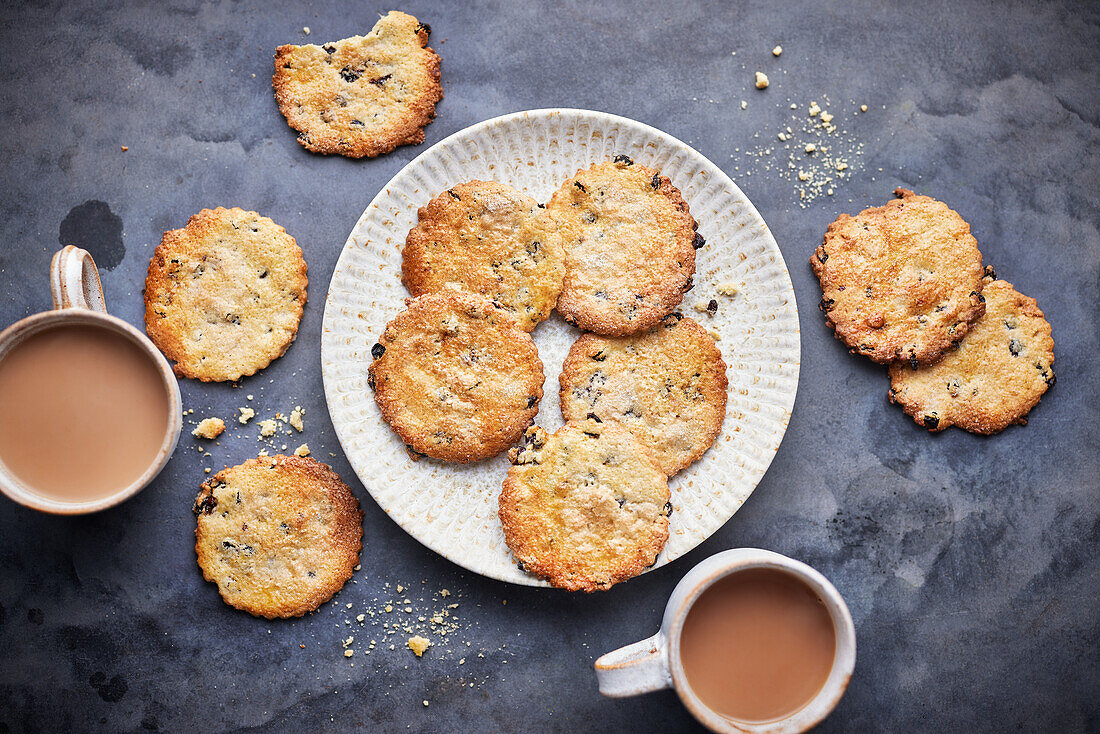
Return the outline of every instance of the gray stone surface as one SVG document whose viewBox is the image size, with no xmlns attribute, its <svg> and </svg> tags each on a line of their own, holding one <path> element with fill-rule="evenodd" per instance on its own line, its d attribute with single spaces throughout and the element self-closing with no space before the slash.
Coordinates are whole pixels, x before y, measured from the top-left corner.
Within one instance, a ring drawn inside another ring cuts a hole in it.
<svg viewBox="0 0 1100 734">
<path fill-rule="evenodd" d="M 696 561 L 727 547 L 760 545 L 803 559 L 829 576 L 848 599 L 858 631 L 859 659 L 851 688 L 822 731 L 1100 731 L 1100 444 L 1098 379 L 1100 8 L 1096 3 L 879 2 L 733 3 L 411 3 L 405 8 L 433 25 L 433 45 L 442 53 L 445 96 L 426 144 L 485 118 L 526 108 L 572 106 L 624 114 L 680 136 L 732 174 L 770 223 L 791 271 L 801 313 L 803 358 L 800 389 L 788 434 L 770 471 L 740 513 L 687 558 L 603 594 L 583 595 L 518 588 L 472 576 L 420 546 L 384 515 L 349 469 L 325 413 L 317 347 L 327 282 L 350 227 L 379 188 L 423 148 L 405 148 L 377 160 L 354 161 L 306 154 L 277 111 L 269 86 L 273 49 L 279 43 L 329 40 L 367 30 L 384 4 L 328 2 L 293 9 L 272 3 L 25 3 L 0 10 L 0 177 L 0 324 L 49 307 L 46 266 L 60 239 L 94 251 L 112 312 L 137 325 L 146 261 L 162 233 L 204 206 L 238 205 L 268 214 L 300 240 L 310 267 L 310 298 L 298 340 L 285 357 L 238 387 L 183 382 L 185 408 L 226 417 L 252 393 L 263 411 L 307 407 L 306 441 L 351 483 L 366 512 L 363 569 L 333 604 L 301 620 L 267 623 L 226 607 L 194 565 L 191 504 L 204 467 L 234 464 L 257 453 L 256 428 L 235 426 L 205 460 L 189 435 L 156 484 L 122 507 L 87 518 L 49 518 L 0 501 L 0 731 L 306 731 L 680 731 L 695 727 L 671 692 L 616 702 L 597 695 L 590 664 L 598 654 L 653 633 L 669 590 Z M 970 222 L 988 263 L 1041 304 L 1054 328 L 1058 382 L 1024 426 L 987 439 L 953 430 L 931 437 L 887 401 L 884 369 L 847 354 L 824 327 L 807 259 L 835 214 L 883 203 L 898 184 L 947 200 Z M 379 636 L 343 619 L 397 593 L 384 583 L 411 585 L 415 601 L 447 587 L 463 628 L 419 661 L 401 649 L 343 658 L 341 638 Z M 838 128 L 827 144 L 849 162 L 850 178 L 802 206 L 777 131 L 802 126 L 809 101 L 827 96 Z M 758 67 L 772 78 L 764 92 L 751 87 Z"/>
</svg>

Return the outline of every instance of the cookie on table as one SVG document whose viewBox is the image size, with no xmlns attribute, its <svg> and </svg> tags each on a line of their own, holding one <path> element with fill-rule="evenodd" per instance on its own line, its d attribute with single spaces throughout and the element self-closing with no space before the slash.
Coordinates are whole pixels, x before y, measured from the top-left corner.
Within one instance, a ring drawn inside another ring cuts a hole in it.
<svg viewBox="0 0 1100 734">
<path fill-rule="evenodd" d="M 677 307 L 691 286 L 695 268 L 695 250 L 705 244 L 703 238 L 695 233 L 696 224 L 679 190 L 657 171 L 636 163 L 626 156 L 617 156 L 613 162 L 599 163 L 567 180 L 552 197 L 548 208 L 558 224 L 567 253 L 564 286 L 556 308 L 566 320 L 584 330 L 607 335 L 625 335 L 648 329 Z"/>
<path fill-rule="evenodd" d="M 882 364 L 900 360 L 915 364 L 930 364 L 963 338 L 971 326 L 984 313 L 982 256 L 965 220 L 940 201 L 899 188 L 894 192 L 899 198 L 881 207 L 865 209 L 854 217 L 842 213 L 829 227 L 823 241 L 809 261 L 824 291 L 820 307 L 826 316 L 826 323 L 851 350 Z"/>
<path fill-rule="evenodd" d="M 643 333 L 624 337 L 603 337 L 592 334 L 582 335 L 572 346 L 562 368 L 559 395 L 563 417 L 568 421 L 582 420 L 589 415 L 623 424 L 649 450 L 667 476 L 672 476 L 701 457 L 717 438 L 725 415 L 727 396 L 726 366 L 714 340 L 700 324 L 676 312 L 663 319 L 661 324 Z"/>
<path fill-rule="evenodd" d="M 539 427 L 528 428 L 522 444 L 509 452 L 513 465 L 508 471 L 499 500 L 499 513 L 506 542 L 523 570 L 547 579 L 552 585 L 569 590 L 595 591 L 635 576 L 653 564 L 668 538 L 671 507 L 667 478 L 655 460 L 628 430 L 618 424 L 591 419 L 568 423 L 550 437 Z"/>
<path fill-rule="evenodd" d="M 511 312 L 528 332 L 549 316 L 561 291 L 564 272 L 564 253 L 559 235 L 548 214 L 533 198 L 501 183 L 475 180 L 457 185 L 441 193 L 418 211 L 418 224 L 408 234 L 403 252 L 402 281 L 414 296 L 450 288 L 460 288 L 483 295 Z"/>
<path fill-rule="evenodd" d="M 405 12 L 391 11 L 377 22 L 369 34 L 320 45 L 284 45 L 276 48 L 273 87 L 279 108 L 291 127 L 299 132 L 298 142 L 310 152 L 342 155 L 355 158 L 379 156 L 405 144 L 419 144 L 425 140 L 424 128 L 435 116 L 435 106 L 442 98 L 440 58 L 427 44 L 431 28 Z"/>
<path fill-rule="evenodd" d="M 358 564 L 362 537 L 362 515 L 357 499 L 334 471 L 312 458 L 276 455 L 260 457 L 221 471 L 202 484 L 193 509 L 197 517 L 196 552 L 205 580 L 215 582 L 225 603 L 258 616 L 270 618 L 295 617 L 314 610 L 340 590 Z"/>
<path fill-rule="evenodd" d="M 296 336 L 306 300 L 307 266 L 295 239 L 270 219 L 252 211 L 220 208 L 203 210 L 191 217 L 184 229 L 166 231 L 149 264 L 145 288 L 145 323 L 147 335 L 174 364 L 175 374 L 207 381 L 229 381 L 253 374 L 286 352 Z"/>
<path fill-rule="evenodd" d="M 536 415 L 543 392 L 544 374 L 535 344 L 513 316 L 479 295 L 449 290 L 407 299 L 407 309 L 391 321 L 371 351 L 373 359 L 367 378 L 383 417 L 412 451 L 443 461 L 466 463 L 492 457 L 519 440 Z"/>
<path fill-rule="evenodd" d="M 983 290 L 986 308 L 984 316 L 974 324 L 956 350 L 949 352 L 938 362 L 915 369 L 900 363 L 890 366 L 890 401 L 900 404 L 917 423 L 934 432 L 955 425 L 973 433 L 994 434 L 1013 424 L 1025 424 L 1028 413 L 1055 382 L 1052 330 L 1034 299 L 1020 294 L 1005 280 L 990 280 Z"/>
</svg>

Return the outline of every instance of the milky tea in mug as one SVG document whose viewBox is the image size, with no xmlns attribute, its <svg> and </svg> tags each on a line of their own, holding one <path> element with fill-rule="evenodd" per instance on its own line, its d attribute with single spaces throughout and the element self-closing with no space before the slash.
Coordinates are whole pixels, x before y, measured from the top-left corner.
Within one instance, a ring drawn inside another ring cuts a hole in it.
<svg viewBox="0 0 1100 734">
<path fill-rule="evenodd" d="M 723 577 L 704 590 L 689 610 L 680 635 L 680 658 L 689 687 L 708 709 L 734 722 L 757 723 L 781 720 L 798 711 L 818 695 L 831 672 L 837 647 L 833 621 L 823 601 L 807 585 L 793 575 L 774 568 L 748 568 Z"/>
<path fill-rule="evenodd" d="M 173 403 L 160 370 L 148 353 L 123 333 L 92 323 L 52 325 L 24 337 L 0 357 L 0 461 L 30 492 L 65 504 L 93 501 L 113 496 L 137 481 L 156 461 L 163 445 Z"/>
</svg>

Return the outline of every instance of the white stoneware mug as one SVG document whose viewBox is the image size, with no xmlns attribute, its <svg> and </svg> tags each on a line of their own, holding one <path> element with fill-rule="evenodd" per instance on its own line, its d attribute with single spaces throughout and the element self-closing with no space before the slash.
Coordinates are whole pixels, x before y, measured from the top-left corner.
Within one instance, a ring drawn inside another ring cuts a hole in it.
<svg viewBox="0 0 1100 734">
<path fill-rule="evenodd" d="M 89 501 L 67 502 L 37 494 L 20 480 L 0 461 L 0 490 L 11 499 L 29 508 L 56 514 L 82 514 L 94 512 L 116 505 L 136 494 L 153 480 L 168 461 L 177 444 L 182 426 L 182 406 L 178 383 L 168 362 L 146 335 L 126 322 L 108 314 L 97 269 L 89 252 L 74 246 L 66 246 L 52 257 L 50 272 L 50 285 L 54 309 L 23 318 L 0 333 L 0 358 L 28 337 L 46 329 L 64 325 L 92 325 L 110 330 L 128 338 L 146 353 L 162 377 L 165 399 L 169 404 L 168 419 L 164 427 L 163 441 L 153 462 L 137 480 L 112 495 Z"/>
<path fill-rule="evenodd" d="M 854 626 L 848 608 L 836 588 L 821 574 L 808 565 L 771 551 L 751 548 L 741 548 L 724 551 L 708 558 L 690 570 L 675 588 L 666 606 L 661 628 L 654 636 L 603 655 L 595 663 L 600 693 L 610 697 L 626 697 L 670 687 L 674 688 L 685 706 L 694 717 L 713 731 L 722 733 L 789 734 L 807 731 L 827 716 L 843 696 L 854 669 L 856 646 Z M 680 635 L 689 610 L 705 589 L 729 574 L 753 568 L 775 569 L 789 574 L 806 584 L 823 602 L 832 620 L 836 639 L 836 648 L 832 669 L 818 694 L 803 707 L 782 719 L 768 722 L 735 722 L 707 708 L 688 685 L 680 656 Z"/>
</svg>

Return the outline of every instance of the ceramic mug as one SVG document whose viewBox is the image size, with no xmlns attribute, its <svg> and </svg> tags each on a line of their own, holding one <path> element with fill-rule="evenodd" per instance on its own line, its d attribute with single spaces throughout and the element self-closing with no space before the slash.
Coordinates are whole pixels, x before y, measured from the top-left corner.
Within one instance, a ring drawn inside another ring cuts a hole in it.
<svg viewBox="0 0 1100 734">
<path fill-rule="evenodd" d="M 20 480 L 0 460 L 0 490 L 11 499 L 29 508 L 56 514 L 82 514 L 94 512 L 116 505 L 138 493 L 153 480 L 167 462 L 176 447 L 182 426 L 182 405 L 178 383 L 168 362 L 146 335 L 126 322 L 108 314 L 97 269 L 89 252 L 74 246 L 66 246 L 52 257 L 50 272 L 50 286 L 54 309 L 23 318 L 0 333 L 0 359 L 26 338 L 43 330 L 59 326 L 92 325 L 126 336 L 143 351 L 157 368 L 162 380 L 169 409 L 162 443 L 152 463 L 138 479 L 109 496 L 83 502 L 67 502 L 37 494 Z"/>
<path fill-rule="evenodd" d="M 655 636 L 602 655 L 595 664 L 600 693 L 610 697 L 626 697 L 670 687 L 674 688 L 685 706 L 695 718 L 714 732 L 757 734 L 792 734 L 810 729 L 828 715 L 843 696 L 854 669 L 856 646 L 854 626 L 848 608 L 836 588 L 822 575 L 808 565 L 771 551 L 749 548 L 724 551 L 708 558 L 690 570 L 675 588 L 666 606 L 661 628 Z M 832 669 L 818 694 L 800 709 L 781 719 L 768 722 L 736 722 L 707 708 L 688 685 L 680 656 L 680 634 L 689 610 L 702 593 L 716 581 L 730 574 L 754 568 L 774 569 L 787 573 L 806 584 L 823 602 L 832 620 L 836 639 L 836 647 Z"/>
</svg>

